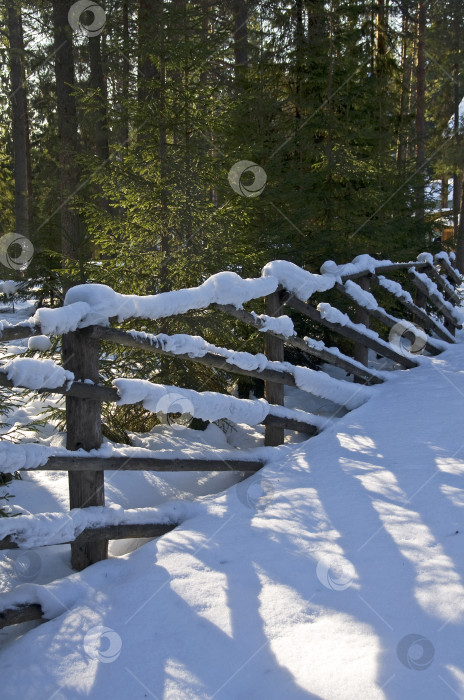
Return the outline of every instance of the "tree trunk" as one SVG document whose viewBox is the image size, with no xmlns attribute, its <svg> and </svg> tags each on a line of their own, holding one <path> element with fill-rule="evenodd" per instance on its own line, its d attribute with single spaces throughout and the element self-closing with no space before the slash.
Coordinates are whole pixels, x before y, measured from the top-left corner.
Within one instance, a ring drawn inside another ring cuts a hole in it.
<svg viewBox="0 0 464 700">
<path fill-rule="evenodd" d="M 449 188 L 448 181 L 448 177 L 444 177 L 441 181 L 441 209 L 444 210 L 448 209 Z"/>
<path fill-rule="evenodd" d="M 454 16 L 454 40 L 455 62 L 453 68 L 453 76 L 454 80 L 453 87 L 453 113 L 454 111 L 453 125 L 455 134 L 458 134 L 459 128 L 459 108 L 461 99 L 460 92 L 460 72 L 459 68 L 460 36 L 461 29 L 460 24 L 460 14 L 456 6 Z M 461 194 L 462 178 L 460 174 L 455 171 L 453 174 L 453 218 L 454 236 L 457 247 L 459 242 L 462 231 L 459 222 L 459 212 L 461 208 Z M 453 138 L 457 139 L 460 137 L 456 136 Z"/>
<path fill-rule="evenodd" d="M 121 141 L 121 145 L 127 146 L 129 139 L 129 125 L 128 110 L 129 88 L 130 65 L 129 56 L 130 47 L 129 34 L 129 17 L 128 0 L 124 0 L 122 6 L 123 19 L 122 26 L 123 55 L 122 74 L 122 94 Z"/>
<path fill-rule="evenodd" d="M 150 123 L 149 130 L 139 130 L 138 135 L 138 140 L 141 144 L 148 141 L 153 142 L 153 133 L 157 128 L 158 134 L 158 146 L 160 186 L 160 201 L 159 238 L 153 245 L 153 249 L 157 248 L 160 253 L 160 265 L 157 286 L 150 291 L 169 291 L 169 282 L 168 259 L 171 251 L 168 215 L 168 193 L 166 185 L 167 177 L 167 146 L 165 93 L 166 87 L 165 44 L 163 14 L 164 10 L 164 0 L 139 0 L 138 31 L 139 76 L 138 89 L 138 102 L 141 114 L 144 115 L 144 107 L 149 101 L 152 106 L 151 112 L 155 114 L 155 123 Z"/>
<path fill-rule="evenodd" d="M 239 90 L 245 88 L 248 63 L 248 10 L 246 0 L 232 0 L 233 23 L 234 29 L 234 68 L 235 82 L 236 86 Z"/>
<path fill-rule="evenodd" d="M 20 11 L 13 0 L 8 0 L 7 6 L 8 12 L 8 21 L 9 55 L 11 90 L 10 96 L 12 112 L 12 130 L 14 161 L 14 196 L 15 232 L 28 238 L 30 229 L 30 167 L 29 160 L 30 156 L 27 99 L 25 83 L 24 56 L 24 46 Z"/>
<path fill-rule="evenodd" d="M 461 205 L 462 178 L 460 174 L 455 172 L 453 175 L 453 224 L 455 241 L 458 242 L 459 232 L 459 216 Z"/>
<path fill-rule="evenodd" d="M 161 59 L 160 72 L 159 113 L 160 113 L 159 142 L 160 176 L 162 185 L 161 190 L 161 260 L 159 277 L 160 277 L 160 292 L 169 291 L 170 287 L 168 262 L 171 250 L 168 217 L 168 193 L 166 185 L 167 183 L 167 152 L 165 115 L 165 75 L 166 71 L 164 57 L 163 55 Z"/>
<path fill-rule="evenodd" d="M 407 88 L 407 107 L 406 105 L 407 115 L 411 115 L 415 110 L 416 93 L 415 84 L 417 54 L 418 34 L 417 23 L 415 23 L 415 29 L 410 52 L 409 63 L 409 70 Z M 406 161 L 412 161 L 415 157 L 415 142 L 413 130 L 412 128 L 408 128 L 406 135 Z"/>
<path fill-rule="evenodd" d="M 79 261 L 83 254 L 80 237 L 80 222 L 78 213 L 72 208 L 72 199 L 78 188 L 79 177 L 76 165 L 76 157 L 78 138 L 76 104 L 74 94 L 74 60 L 72 42 L 72 30 L 68 21 L 68 13 L 71 3 L 66 0 L 53 0 L 53 12 L 57 106 L 58 123 L 60 194 L 61 240 L 63 256 L 73 261 Z M 66 259 L 62 263 L 66 267 Z"/>
<path fill-rule="evenodd" d="M 426 133 L 425 110 L 425 89 L 426 85 L 425 72 L 426 68 L 425 61 L 425 48 L 426 14 L 427 0 L 420 0 L 418 7 L 418 36 L 417 53 L 416 76 L 416 118 L 415 122 L 416 130 L 416 165 L 418 172 L 418 182 L 416 188 L 416 209 L 415 213 L 416 219 L 419 224 L 423 225 L 425 214 L 425 205 L 424 174 L 423 169 L 425 165 L 426 158 L 425 153 Z"/>
<path fill-rule="evenodd" d="M 159 90 L 159 72 L 154 57 L 159 56 L 160 50 L 159 42 L 162 12 L 163 0 L 139 0 L 138 9 L 138 75 L 137 96 L 138 104 L 142 106 L 150 100 L 156 100 Z"/>
<path fill-rule="evenodd" d="M 461 187 L 461 194 L 460 213 L 459 222 L 457 230 L 456 243 L 456 265 L 460 273 L 464 275 L 464 187 Z"/>
<path fill-rule="evenodd" d="M 108 160 L 109 156 L 108 122 L 107 117 L 107 92 L 102 60 L 100 35 L 89 37 L 90 78 L 89 85 L 94 94 L 94 108 L 93 120 L 96 152 L 97 156 L 102 162 Z"/>
<path fill-rule="evenodd" d="M 303 21 L 303 5 L 302 0 L 296 0 L 295 5 L 295 91 L 296 95 L 295 116 L 297 121 L 294 129 L 299 130 L 299 121 L 301 118 L 302 96 L 304 65 L 304 59 L 305 37 Z M 296 138 L 298 139 L 298 133 Z"/>
<path fill-rule="evenodd" d="M 377 6 L 376 29 L 376 70 L 378 102 L 378 131 L 379 135 L 377 140 L 379 175 L 379 186 L 385 166 L 385 146 L 386 142 L 385 138 L 388 131 L 385 115 L 388 110 L 386 99 L 388 92 L 388 77 L 386 64 L 387 44 L 387 33 L 385 0 L 379 0 Z"/>
<path fill-rule="evenodd" d="M 397 165 L 399 170 L 404 170 L 406 164 L 407 146 L 407 141 L 406 122 L 408 106 L 408 97 L 410 89 L 411 75 L 411 61 L 408 52 L 408 20 L 407 13 L 404 11 L 402 22 L 401 57 L 401 70 L 402 74 L 401 85 L 400 108 L 397 144 Z"/>
<path fill-rule="evenodd" d="M 380 58 L 380 69 L 382 70 L 383 67 L 382 62 L 382 58 L 387 52 L 387 37 L 386 14 L 385 0 L 378 0 L 377 9 L 376 34 L 376 49 L 377 67 L 379 67 L 379 56 Z"/>
</svg>

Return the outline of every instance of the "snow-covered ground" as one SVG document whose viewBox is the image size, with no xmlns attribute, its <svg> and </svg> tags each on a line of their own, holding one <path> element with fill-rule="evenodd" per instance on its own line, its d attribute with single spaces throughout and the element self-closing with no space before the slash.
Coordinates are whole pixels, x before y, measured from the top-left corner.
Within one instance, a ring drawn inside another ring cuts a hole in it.
<svg viewBox="0 0 464 700">
<path fill-rule="evenodd" d="M 391 373 L 386 384 L 374 387 L 368 402 L 344 416 L 330 422 L 319 436 L 276 448 L 260 473 L 238 484 L 232 474 L 197 475 L 133 473 L 107 473 L 107 501 L 127 507 L 152 506 L 178 499 L 196 501 L 179 527 L 158 540 L 111 543 L 112 558 L 78 574 L 70 572 L 67 545 L 1 554 L 0 587 L 11 600 L 39 601 L 51 621 L 7 628 L 0 632 L 1 697 L 46 700 L 159 698 L 169 700 L 224 698 L 235 700 L 388 698 L 394 700 L 464 697 L 464 660 L 461 643 L 464 631 L 464 431 L 464 344 L 460 342 L 435 358 L 422 358 L 419 368 Z M 67 511 L 67 480 L 64 474 L 30 473 L 7 487 L 24 512 Z M 212 425 L 206 433 L 160 427 L 137 443 L 152 448 L 167 441 L 175 448 L 198 441 L 222 448 L 250 448 L 261 444 L 262 428 L 244 426 L 227 435 Z M 287 396 L 289 406 L 315 411 L 305 395 L 293 389 Z M 319 413 L 332 414 L 328 402 Z M 63 436 L 49 437 L 59 444 Z"/>
</svg>

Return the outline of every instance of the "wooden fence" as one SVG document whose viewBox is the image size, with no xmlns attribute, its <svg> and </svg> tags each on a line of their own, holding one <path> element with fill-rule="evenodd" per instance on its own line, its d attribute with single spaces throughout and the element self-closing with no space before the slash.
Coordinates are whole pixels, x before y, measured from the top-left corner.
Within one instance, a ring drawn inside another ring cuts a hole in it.
<svg viewBox="0 0 464 700">
<path fill-rule="evenodd" d="M 370 259 L 364 268 L 359 262 L 328 270 L 320 277 L 294 267 L 308 281 L 333 280 L 325 286 L 348 298 L 355 322 L 328 304 L 311 305 L 309 298 L 303 300 L 297 289 L 287 289 L 282 283 L 264 299 L 266 314 L 259 315 L 231 304 L 210 303 L 208 307 L 262 332 L 267 363 L 251 370 L 234 360 L 234 352 L 210 346 L 203 353 L 179 352 L 170 348 L 165 336 L 153 336 L 101 325 L 82 327 L 62 335 L 63 368 L 73 373 L 75 379 L 58 387 L 42 387 L 37 391 L 66 395 L 67 450 L 97 450 L 103 443 L 101 409 L 102 402 L 116 402 L 121 398 L 116 386 L 101 385 L 99 363 L 102 343 L 110 343 L 197 363 L 236 374 L 265 380 L 266 414 L 262 421 L 265 425 L 265 445 L 276 446 L 283 443 L 285 429 L 299 431 L 309 436 L 317 434 L 320 422 L 307 412 L 283 409 L 285 386 L 298 386 L 312 394 L 311 380 L 301 386 L 301 371 L 314 372 L 285 362 L 285 346 L 296 348 L 319 361 L 336 367 L 353 376 L 354 382 L 366 386 L 384 382 L 384 374 L 368 366 L 369 350 L 390 361 L 390 368 L 410 369 L 418 365 L 413 353 L 405 351 L 398 343 L 385 340 L 369 328 L 371 317 L 392 333 L 413 343 L 419 337 L 422 351 L 435 356 L 449 343 L 453 343 L 456 329 L 460 328 L 460 317 L 456 307 L 461 303 L 455 287 L 462 282 L 453 259 L 442 253 L 433 259 L 428 255 L 419 256 L 418 260 L 404 263 L 374 262 Z M 210 454 L 200 458 L 168 458 L 155 453 L 143 458 L 114 454 L 110 456 L 52 455 L 37 469 L 69 471 L 70 509 L 104 506 L 104 470 L 199 471 L 238 471 L 244 477 L 254 473 L 263 466 L 263 460 L 245 457 L 237 451 L 237 455 L 217 456 Z M 78 570 L 107 557 L 108 541 L 112 539 L 159 536 L 173 529 L 177 523 L 121 523 L 88 527 L 70 542 L 72 567 Z M 312 333 L 327 329 L 351 343 L 353 353 L 349 355 L 335 347 L 328 347 L 318 340 L 282 331 L 285 326 L 272 324 L 272 319 L 281 317 L 288 308 L 300 319 L 305 318 Z M 316 378 L 325 375 L 329 390 L 327 397 L 349 411 L 348 388 L 352 395 L 363 388 L 318 372 Z M 42 617 L 40 606 L 31 604 L 0 611 L 0 627 Z M 43 324 L 27 322 L 3 327 L 0 338 L 3 342 L 44 334 Z M 373 294 L 380 289 L 405 311 L 400 318 L 378 304 Z M 0 540 L 0 549 L 28 548 L 28 541 L 18 541 L 13 532 Z M 0 386 L 18 387 L 5 370 L 0 368 Z M 415 289 L 414 297 L 397 282 L 385 276 L 402 274 L 410 289 Z"/>
</svg>

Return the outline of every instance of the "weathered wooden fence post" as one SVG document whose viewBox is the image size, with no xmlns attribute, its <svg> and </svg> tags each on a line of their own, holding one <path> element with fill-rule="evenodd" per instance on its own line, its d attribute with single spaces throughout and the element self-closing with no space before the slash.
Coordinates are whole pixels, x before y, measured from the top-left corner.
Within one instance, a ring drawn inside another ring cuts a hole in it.
<svg viewBox="0 0 464 700">
<path fill-rule="evenodd" d="M 99 401 L 66 396 L 67 449 L 74 450 L 81 448 L 88 450 L 98 448 L 102 444 L 101 405 Z M 85 329 L 63 335 L 62 344 L 63 364 L 64 368 L 73 372 L 76 380 L 90 379 L 97 385 L 99 381 L 99 363 L 100 341 L 90 337 L 91 329 Z M 70 509 L 92 506 L 103 506 L 105 502 L 104 495 L 104 470 L 98 471 L 69 472 Z M 79 544 L 74 542 L 71 546 L 71 564 L 74 569 L 81 570 L 91 564 L 106 558 L 108 544 L 106 540 Z"/>
<path fill-rule="evenodd" d="M 444 326 L 449 332 L 452 336 L 455 336 L 456 330 L 455 326 L 446 318 L 444 320 Z"/>
<path fill-rule="evenodd" d="M 416 289 L 414 298 L 414 302 L 416 306 L 425 311 L 427 311 L 427 298 L 425 294 L 418 289 Z M 415 323 L 419 326 L 421 326 L 421 317 L 414 315 L 413 319 Z"/>
<path fill-rule="evenodd" d="M 264 343 L 266 356 L 269 360 L 280 361 L 284 361 L 284 342 L 280 339 L 266 333 Z M 284 405 L 284 386 L 271 381 L 265 380 L 265 398 L 270 404 Z M 276 446 L 284 443 L 284 428 L 270 424 L 265 426 L 265 446 Z M 265 298 L 265 306 L 266 314 L 270 316 L 279 316 L 283 315 L 283 308 L 280 296 L 280 292 L 277 291 Z"/>
<path fill-rule="evenodd" d="M 354 359 L 367 367 L 368 365 L 368 358 L 369 348 L 364 344 L 356 342 L 354 345 Z M 357 307 L 355 315 L 355 323 L 362 324 L 367 328 L 369 328 L 370 319 L 369 312 L 360 306 Z M 369 276 L 359 278 L 356 282 L 363 290 L 370 291 L 371 281 Z M 363 378 L 354 376 L 354 382 L 359 383 L 366 383 Z"/>
<path fill-rule="evenodd" d="M 454 290 L 458 283 L 454 274 L 452 274 L 454 270 L 459 276 L 459 272 L 455 265 L 454 261 L 451 259 L 451 268 L 447 265 L 442 265 L 443 269 L 443 273 L 445 278 L 449 283 Z M 456 330 L 455 326 L 447 319 L 445 317 L 444 322 L 445 327 L 451 334 L 451 335 L 455 336 Z"/>
</svg>

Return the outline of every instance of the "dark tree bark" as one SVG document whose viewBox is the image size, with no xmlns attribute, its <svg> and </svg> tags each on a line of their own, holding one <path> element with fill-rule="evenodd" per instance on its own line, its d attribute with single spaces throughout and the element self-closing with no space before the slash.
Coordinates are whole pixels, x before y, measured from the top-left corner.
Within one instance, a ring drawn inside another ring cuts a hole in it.
<svg viewBox="0 0 464 700">
<path fill-rule="evenodd" d="M 443 210 L 448 209 L 449 190 L 448 177 L 444 177 L 441 181 L 441 207 Z"/>
<path fill-rule="evenodd" d="M 399 120 L 397 144 L 397 163 L 399 170 L 404 170 L 406 164 L 407 148 L 407 142 L 406 121 L 409 105 L 408 101 L 411 85 L 411 58 L 408 51 L 410 40 L 408 36 L 409 30 L 409 21 L 407 12 L 403 11 L 402 24 L 401 55 L 401 71 L 402 75 L 401 82 L 401 89 L 399 113 Z"/>
<path fill-rule="evenodd" d="M 459 214 L 461 205 L 461 201 L 462 179 L 459 173 L 455 172 L 453 174 L 453 224 L 455 240 L 458 241 L 459 229 Z"/>
<path fill-rule="evenodd" d="M 168 261 L 171 250 L 171 244 L 168 219 L 168 193 L 166 185 L 167 173 L 166 109 L 165 104 L 166 77 L 164 24 L 163 20 L 164 4 L 163 0 L 139 0 L 138 13 L 138 49 L 139 65 L 138 102 L 141 114 L 148 114 L 145 110 L 149 102 L 151 114 L 154 118 L 149 131 L 140 130 L 138 134 L 138 142 L 143 143 L 153 139 L 153 132 L 156 128 L 158 132 L 158 149 L 160 178 L 161 182 L 160 193 L 160 229 L 158 249 L 161 255 L 158 285 L 156 291 L 169 291 L 169 282 Z"/>
<path fill-rule="evenodd" d="M 137 97 L 139 105 L 144 105 L 150 100 L 156 100 L 159 96 L 160 72 L 156 62 L 155 57 L 160 55 L 161 20 L 163 9 L 163 0 L 139 0 L 138 7 L 138 74 Z"/>
<path fill-rule="evenodd" d="M 302 0 L 296 0 L 295 5 L 295 61 L 296 83 L 296 118 L 301 120 L 301 112 L 302 86 L 304 75 L 304 64 L 305 42 L 305 38 L 303 20 L 303 4 Z"/>
<path fill-rule="evenodd" d="M 407 115 L 413 114 L 415 110 L 415 104 L 416 96 L 415 83 L 418 42 L 417 22 L 415 22 L 415 30 L 413 33 L 412 42 L 409 59 L 409 69 L 406 98 L 406 111 Z M 416 157 L 414 133 L 412 128 L 407 130 L 406 141 L 406 152 L 405 156 L 407 161 L 412 161 Z M 409 20 L 410 26 L 412 26 L 412 20 L 410 17 Z"/>
<path fill-rule="evenodd" d="M 379 0 L 377 6 L 376 36 L 376 40 L 377 66 L 379 63 L 379 57 L 385 56 L 387 52 L 387 9 L 385 5 L 385 0 Z"/>
<path fill-rule="evenodd" d="M 461 186 L 461 194 L 460 211 L 459 222 L 457 230 L 456 243 L 456 265 L 460 273 L 464 275 L 464 187 Z"/>
<path fill-rule="evenodd" d="M 129 38 L 129 15 L 128 0 L 124 0 L 122 6 L 123 19 L 122 26 L 123 52 L 124 53 L 122 69 L 122 105 L 121 144 L 124 146 L 128 145 L 129 139 L 129 121 L 128 110 L 129 88 L 130 63 L 129 58 L 130 41 Z"/>
<path fill-rule="evenodd" d="M 64 257 L 76 261 L 80 260 L 82 256 L 79 215 L 72 207 L 72 199 L 78 188 L 79 180 L 75 157 L 78 144 L 78 127 L 76 105 L 74 94 L 74 60 L 72 42 L 72 30 L 68 21 L 68 13 L 71 3 L 66 0 L 53 0 L 53 16 L 55 52 L 55 68 L 57 103 L 58 123 L 60 190 L 61 208 L 60 206 L 62 252 Z"/>
<path fill-rule="evenodd" d="M 15 232 L 28 237 L 30 230 L 30 197 L 31 193 L 30 170 L 30 153 L 27 97 L 25 81 L 24 58 L 24 46 L 21 16 L 20 11 L 13 0 L 7 0 L 8 19 L 9 59 L 11 90 L 10 97 L 12 113 L 12 130 L 14 161 L 14 196 Z"/>
<path fill-rule="evenodd" d="M 426 140 L 425 99 L 426 80 L 425 47 L 425 39 L 427 15 L 427 0 L 420 0 L 418 6 L 418 35 L 417 52 L 416 75 L 416 117 L 415 121 L 416 133 L 416 164 L 418 172 L 418 183 L 416 187 L 416 210 L 415 214 L 418 222 L 423 224 L 425 213 L 424 170 L 426 158 L 425 152 Z"/>
<path fill-rule="evenodd" d="M 241 89 L 245 87 L 247 70 L 249 58 L 248 49 L 248 10 L 246 0 L 232 0 L 233 25 L 234 29 L 234 69 L 236 88 Z"/>
<path fill-rule="evenodd" d="M 460 72 L 459 68 L 461 23 L 462 12 L 460 3 L 456 2 L 454 8 L 453 18 L 454 38 L 454 52 L 455 58 L 452 72 L 454 80 L 453 85 L 453 125 L 455 134 L 457 134 L 459 129 L 459 108 L 461 100 L 460 87 Z M 459 247 L 460 235 L 462 235 L 462 229 L 459 225 L 459 212 L 461 209 L 461 198 L 462 178 L 460 174 L 455 170 L 453 174 L 453 219 L 454 235 L 457 247 Z M 455 139 L 460 138 L 455 135 Z"/>
<path fill-rule="evenodd" d="M 168 265 L 168 259 L 171 251 L 168 218 L 168 194 L 166 185 L 167 173 L 167 150 L 166 137 L 165 114 L 165 93 L 166 71 L 164 57 L 161 57 L 160 74 L 159 107 L 160 111 L 159 144 L 160 173 L 162 185 L 161 192 L 161 252 L 160 277 L 160 292 L 169 291 L 170 287 Z"/>
<path fill-rule="evenodd" d="M 106 82 L 103 67 L 101 48 L 101 35 L 89 37 L 90 80 L 89 85 L 94 94 L 95 105 L 93 118 L 95 139 L 96 153 L 98 157 L 101 161 L 106 161 L 109 157 L 108 121 L 107 116 L 107 95 Z"/>
</svg>

